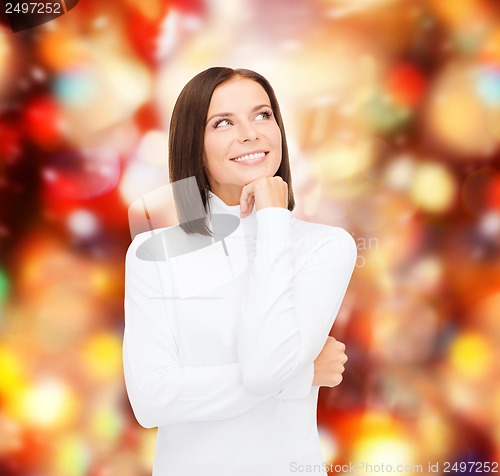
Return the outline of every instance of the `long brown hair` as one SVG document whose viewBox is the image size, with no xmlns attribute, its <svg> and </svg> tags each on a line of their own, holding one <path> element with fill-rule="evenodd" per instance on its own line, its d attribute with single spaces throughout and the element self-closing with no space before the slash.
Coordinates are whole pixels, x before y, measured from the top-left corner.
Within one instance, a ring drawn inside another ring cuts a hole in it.
<svg viewBox="0 0 500 476">
<path fill-rule="evenodd" d="M 209 215 L 209 183 L 203 166 L 205 126 L 209 107 L 214 90 L 219 85 L 238 75 L 255 81 L 263 87 L 269 98 L 274 116 L 281 132 L 282 148 L 281 164 L 275 175 L 281 177 L 288 185 L 288 208 L 291 212 L 295 206 L 288 150 L 284 126 L 278 102 L 273 89 L 268 81 L 258 73 L 247 69 L 233 69 L 225 67 L 212 67 L 198 74 L 187 83 L 181 92 L 176 102 L 172 115 L 169 134 L 169 178 L 171 183 L 195 176 L 205 211 Z M 192 197 L 173 186 L 173 191 L 180 224 L 183 230 L 188 233 L 199 233 L 203 235 L 212 236 L 205 220 L 188 221 L 186 211 Z"/>
</svg>

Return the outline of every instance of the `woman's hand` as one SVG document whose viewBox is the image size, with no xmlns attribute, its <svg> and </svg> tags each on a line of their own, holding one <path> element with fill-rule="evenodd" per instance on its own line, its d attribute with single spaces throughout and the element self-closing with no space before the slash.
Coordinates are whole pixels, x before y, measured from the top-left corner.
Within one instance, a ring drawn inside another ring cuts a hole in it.
<svg viewBox="0 0 500 476">
<path fill-rule="evenodd" d="M 318 386 L 322 386 L 333 387 L 341 383 L 344 370 L 344 365 L 348 358 L 345 352 L 346 347 L 342 342 L 338 341 L 334 338 L 329 336 L 322 350 L 314 362 L 314 374 L 313 385 Z"/>
<path fill-rule="evenodd" d="M 279 176 L 264 177 L 254 180 L 243 187 L 240 199 L 240 213 L 242 219 L 252 213 L 254 204 L 257 210 L 268 207 L 277 207 L 288 208 L 288 184 Z"/>
</svg>

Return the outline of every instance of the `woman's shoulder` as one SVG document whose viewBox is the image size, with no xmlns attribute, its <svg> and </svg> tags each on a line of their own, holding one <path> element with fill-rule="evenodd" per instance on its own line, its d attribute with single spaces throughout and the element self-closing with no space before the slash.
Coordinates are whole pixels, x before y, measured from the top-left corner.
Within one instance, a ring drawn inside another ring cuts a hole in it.
<svg viewBox="0 0 500 476">
<path fill-rule="evenodd" d="M 292 227 L 295 243 L 298 248 L 305 251 L 313 252 L 327 244 L 330 244 L 330 248 L 337 250 L 342 253 L 352 255 L 357 255 L 357 250 L 356 243 L 352 235 L 345 229 L 339 226 L 335 226 L 321 223 L 310 222 L 296 217 L 292 215 Z"/>
</svg>

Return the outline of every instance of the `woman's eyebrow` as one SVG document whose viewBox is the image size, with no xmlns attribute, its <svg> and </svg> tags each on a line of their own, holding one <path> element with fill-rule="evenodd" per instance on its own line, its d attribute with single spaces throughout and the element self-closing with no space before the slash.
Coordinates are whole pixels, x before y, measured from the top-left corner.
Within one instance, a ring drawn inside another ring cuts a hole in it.
<svg viewBox="0 0 500 476">
<path fill-rule="evenodd" d="M 218 117 L 230 117 L 234 116 L 234 114 L 229 112 L 224 112 L 220 113 L 214 114 L 207 119 L 206 124 L 207 125 L 213 118 Z M 251 109 L 251 112 L 254 112 L 264 107 L 272 108 L 271 107 L 271 106 L 267 104 L 261 104 L 256 106 Z"/>
</svg>

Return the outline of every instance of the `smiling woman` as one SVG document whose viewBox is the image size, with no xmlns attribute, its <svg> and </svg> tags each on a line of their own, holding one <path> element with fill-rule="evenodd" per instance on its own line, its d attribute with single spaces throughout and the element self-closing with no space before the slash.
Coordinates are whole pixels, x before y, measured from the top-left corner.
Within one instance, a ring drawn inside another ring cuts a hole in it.
<svg viewBox="0 0 500 476">
<path fill-rule="evenodd" d="M 292 215 L 294 204 L 285 133 L 277 100 L 267 80 L 253 71 L 211 68 L 194 77 L 184 88 L 174 108 L 170 130 L 169 161 L 171 182 L 195 176 L 209 222 L 217 216 L 239 217 L 237 229 L 204 250 L 223 246 L 228 258 L 248 265 L 222 282 L 215 277 L 227 264 L 224 254 L 215 255 L 188 253 L 182 256 L 189 276 L 202 276 L 213 285 L 200 294 L 180 299 L 175 277 L 180 262 L 143 260 L 137 251 L 150 240 L 147 232 L 135 236 L 126 256 L 125 325 L 123 352 L 124 374 L 129 398 L 138 422 L 147 428 L 158 426 L 154 476 L 187 476 L 198 470 L 206 476 L 283 476 L 295 473 L 298 464 L 316 469 L 316 474 L 327 474 L 321 453 L 316 418 L 318 387 L 339 385 L 347 358 L 344 345 L 328 335 L 345 294 L 356 259 L 356 244 L 344 229 L 302 221 Z M 190 207 L 197 198 L 173 191 L 181 223 L 183 207 Z M 180 236 L 187 241 L 196 233 L 210 235 L 210 227 L 191 228 L 184 222 Z M 157 233 L 166 238 L 169 229 Z"/>
<path fill-rule="evenodd" d="M 169 173 L 171 183 L 195 176 L 205 210 L 209 214 L 209 190 L 219 196 L 213 187 L 224 194 L 224 202 L 231 205 L 239 203 L 242 187 L 258 177 L 279 177 L 288 184 L 288 208 L 291 212 L 295 207 L 285 130 L 278 102 L 272 87 L 264 77 L 252 70 L 214 67 L 200 73 L 188 82 L 177 99 L 172 115 L 169 138 Z M 188 233 L 211 234 L 208 226 L 195 223 L 183 223 L 189 214 L 184 209 L 189 207 L 189 197 L 184 197 L 174 189 L 181 227 Z M 269 152 L 264 159 L 252 163 L 258 167 L 255 171 L 241 165 L 251 165 L 243 160 L 234 160 L 250 153 Z M 251 193 L 248 199 L 253 200 Z"/>
<path fill-rule="evenodd" d="M 214 91 L 208 112 L 209 117 L 205 131 L 204 163 L 211 190 L 228 205 L 239 204 L 243 186 L 260 177 L 273 177 L 279 169 L 282 154 L 281 143 L 281 132 L 273 113 L 268 96 L 260 84 L 248 78 L 236 76 L 217 87 Z M 221 112 L 229 110 L 233 112 Z"/>
</svg>

